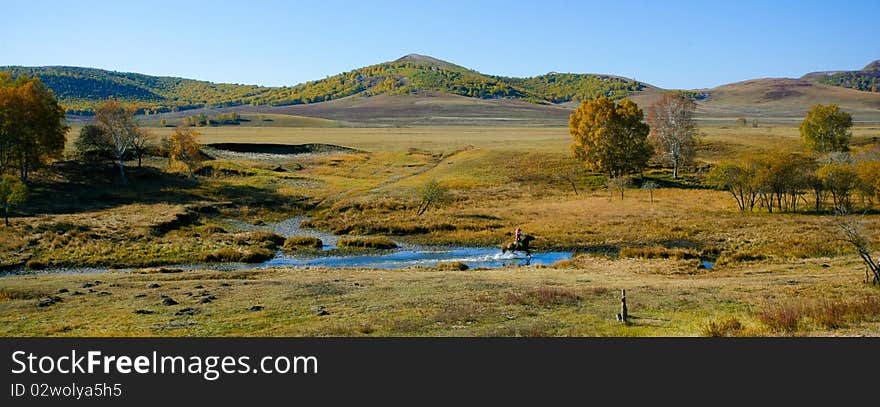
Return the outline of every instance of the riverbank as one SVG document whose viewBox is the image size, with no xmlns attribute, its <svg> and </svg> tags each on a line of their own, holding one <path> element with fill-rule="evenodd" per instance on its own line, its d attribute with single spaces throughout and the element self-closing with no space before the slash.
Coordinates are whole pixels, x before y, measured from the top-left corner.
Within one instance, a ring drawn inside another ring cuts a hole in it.
<svg viewBox="0 0 880 407">
<path fill-rule="evenodd" d="M 148 274 L 115 272 L 81 275 L 12 276 L 4 279 L 0 294 L 0 336 L 502 336 L 606 336 L 797 335 L 876 335 L 880 330 L 880 307 L 874 310 L 868 298 L 876 298 L 878 288 L 863 284 L 856 259 L 806 259 L 793 262 L 758 262 L 695 273 L 689 261 L 670 259 L 642 260 L 580 256 L 552 267 L 509 267 L 461 271 L 429 268 L 383 269 L 276 268 L 229 271 L 182 271 L 157 269 Z M 632 324 L 626 325 L 616 320 L 621 289 L 626 289 Z M 819 314 L 830 307 L 842 311 L 823 316 Z M 858 315 L 846 311 L 858 308 Z"/>
</svg>

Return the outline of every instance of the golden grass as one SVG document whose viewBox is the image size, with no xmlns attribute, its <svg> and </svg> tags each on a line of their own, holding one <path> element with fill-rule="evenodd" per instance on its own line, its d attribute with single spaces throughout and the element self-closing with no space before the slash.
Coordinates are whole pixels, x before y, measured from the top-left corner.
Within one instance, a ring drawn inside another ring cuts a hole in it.
<svg viewBox="0 0 880 407">
<path fill-rule="evenodd" d="M 0 282 L 9 298 L 0 301 L 0 335 L 49 336 L 405 336 L 577 336 L 828 335 L 876 334 L 880 325 L 875 302 L 861 299 L 876 298 L 877 288 L 861 284 L 858 260 L 853 256 L 839 259 L 747 264 L 698 275 L 675 275 L 645 272 L 645 268 L 666 268 L 668 260 L 610 259 L 578 257 L 575 268 L 498 269 L 438 272 L 432 269 L 385 270 L 272 269 L 231 272 L 195 271 L 147 274 L 123 273 L 23 276 L 4 277 Z M 843 315 L 841 325 L 819 322 L 819 311 L 811 311 L 800 318 L 795 332 L 781 331 L 762 322 L 761 309 L 769 304 L 809 303 L 828 315 Z M 621 288 L 627 289 L 631 326 L 615 321 Z M 64 300 L 48 307 L 37 307 L 41 297 L 58 295 Z M 189 316 L 175 315 L 179 309 L 190 307 L 202 312 Z M 829 298 L 840 298 L 845 307 L 821 305 Z M 161 305 L 163 294 L 181 303 L 173 307 Z M 321 305 L 331 314 L 319 317 L 313 310 Z M 153 311 L 149 316 L 134 313 L 138 309 Z M 202 304 L 201 300 L 207 295 L 217 298 Z M 256 312 L 248 310 L 256 305 L 264 307 Z"/>
<path fill-rule="evenodd" d="M 338 240 L 337 244 L 340 248 L 355 249 L 379 249 L 377 250 L 393 249 L 398 247 L 397 243 L 390 239 L 382 237 L 353 237 L 351 238 L 343 238 Z"/>
<path fill-rule="evenodd" d="M 318 237 L 304 236 L 296 236 L 285 239 L 282 250 L 289 253 L 304 250 L 320 250 L 323 246 L 323 242 Z"/>
<path fill-rule="evenodd" d="M 727 193 L 695 188 L 704 173 L 689 173 L 687 182 L 669 183 L 667 170 L 652 169 L 645 174 L 667 183 L 650 198 L 647 191 L 627 190 L 623 200 L 604 190 L 604 177 L 583 172 L 567 154 L 570 139 L 565 128 L 457 128 L 313 129 L 206 128 L 202 142 L 234 141 L 337 144 L 363 149 L 366 153 L 292 157 L 279 162 L 223 160 L 205 164 L 212 170 L 196 184 L 174 181 L 151 188 L 122 189 L 110 183 L 85 196 L 108 205 L 13 219 L 11 228 L 0 227 L 0 267 L 78 265 L 143 267 L 197 261 L 262 261 L 289 241 L 271 233 L 241 231 L 231 219 L 258 224 L 305 213 L 312 217 L 308 224 L 337 234 L 390 236 L 409 243 L 495 246 L 509 241 L 516 226 L 535 236 L 537 250 L 564 249 L 577 252 L 573 259 L 545 267 L 461 271 L 450 265 L 443 269 L 375 270 L 280 269 L 227 272 L 198 271 L 21 276 L 0 278 L 0 335 L 265 335 L 269 336 L 386 335 L 481 335 L 550 336 L 876 334 L 879 325 L 871 304 L 857 299 L 876 296 L 876 289 L 859 283 L 864 272 L 850 248 L 835 240 L 828 215 L 739 213 Z M 699 159 L 709 162 L 754 150 L 798 148 L 796 127 L 733 129 L 720 125 L 706 128 Z M 418 188 L 432 178 L 451 189 L 452 201 L 418 216 Z M 633 325 L 621 325 L 615 320 L 621 289 L 627 289 Z M 179 307 L 160 306 L 160 294 L 204 312 L 189 316 L 175 315 Z M 63 288 L 83 295 L 60 294 L 65 300 L 40 309 L 35 302 Z M 880 217 L 866 216 L 870 238 L 880 242 Z M 81 286 L 100 280 L 110 296 L 97 296 Z M 204 305 L 195 296 L 207 290 L 218 299 Z M 698 258 L 717 262 L 714 269 L 700 269 Z M 373 236 L 347 237 L 362 242 L 388 238 Z M 877 131 L 859 127 L 855 134 L 863 138 Z M 271 172 L 276 165 L 297 169 L 292 172 Z M 316 306 L 325 306 L 330 315 L 315 316 Z M 801 302 L 805 307 L 764 307 Z M 200 211 L 205 201 L 217 207 L 212 211 Z M 149 315 L 134 314 L 138 308 L 156 312 Z M 163 169 L 163 160 L 148 163 Z"/>
</svg>

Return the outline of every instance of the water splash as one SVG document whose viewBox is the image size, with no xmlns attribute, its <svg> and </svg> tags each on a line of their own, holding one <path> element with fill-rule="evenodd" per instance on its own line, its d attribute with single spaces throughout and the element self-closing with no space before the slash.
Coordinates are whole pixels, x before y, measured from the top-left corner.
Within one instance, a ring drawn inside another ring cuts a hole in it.
<svg viewBox="0 0 880 407">
<path fill-rule="evenodd" d="M 308 266 L 344 268 L 401 268 L 417 266 L 432 267 L 444 262 L 461 262 L 472 268 L 537 265 L 550 265 L 561 260 L 568 260 L 572 257 L 570 252 L 555 252 L 535 253 L 530 257 L 508 253 L 502 254 L 497 248 L 451 248 L 441 249 L 433 248 L 431 249 L 412 249 L 400 250 L 389 253 L 362 255 L 320 257 L 316 258 L 300 258 L 283 254 L 262 264 L 261 267 L 287 266 L 301 267 Z"/>
</svg>

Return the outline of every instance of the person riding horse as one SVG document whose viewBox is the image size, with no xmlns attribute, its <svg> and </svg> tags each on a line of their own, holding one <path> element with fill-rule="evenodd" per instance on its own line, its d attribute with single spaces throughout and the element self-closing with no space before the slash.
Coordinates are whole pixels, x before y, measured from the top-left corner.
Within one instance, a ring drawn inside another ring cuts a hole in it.
<svg viewBox="0 0 880 407">
<path fill-rule="evenodd" d="M 523 234 L 521 228 L 516 228 L 514 235 L 514 241 L 506 246 L 502 248 L 502 253 L 506 253 L 508 251 L 514 252 L 519 251 L 525 252 L 529 256 L 531 256 L 531 251 L 529 248 L 529 242 L 535 239 L 532 235 Z"/>
</svg>

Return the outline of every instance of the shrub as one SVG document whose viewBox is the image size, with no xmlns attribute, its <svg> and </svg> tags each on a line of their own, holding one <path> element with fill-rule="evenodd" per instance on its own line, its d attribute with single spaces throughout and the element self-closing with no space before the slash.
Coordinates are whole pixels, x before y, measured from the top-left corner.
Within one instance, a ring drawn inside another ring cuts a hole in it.
<svg viewBox="0 0 880 407">
<path fill-rule="evenodd" d="M 799 328 L 801 320 L 805 313 L 804 307 L 799 304 L 792 303 L 788 304 L 769 304 L 759 311 L 756 316 L 761 322 L 773 331 L 777 332 L 792 333 L 796 332 Z"/>
<path fill-rule="evenodd" d="M 744 327 L 740 321 L 735 317 L 729 317 L 725 319 L 711 321 L 704 327 L 703 334 L 704 336 L 715 337 L 739 336 L 743 331 Z"/>
<path fill-rule="evenodd" d="M 831 329 L 843 327 L 849 321 L 855 322 L 877 318 L 880 314 L 880 299 L 873 297 L 866 297 L 861 299 L 850 301 L 844 301 L 840 300 L 832 301 L 826 301 L 816 304 L 809 309 L 808 314 L 815 322 Z"/>
<path fill-rule="evenodd" d="M 469 269 L 469 266 L 462 262 L 456 261 L 454 262 L 449 262 L 439 263 L 435 268 L 441 271 L 464 271 Z"/>
<path fill-rule="evenodd" d="M 318 237 L 304 236 L 294 236 L 296 237 L 287 238 L 284 242 L 282 249 L 285 252 L 292 252 L 300 250 L 316 249 L 319 250 L 323 248 L 323 242 Z"/>
<path fill-rule="evenodd" d="M 369 238 L 346 238 L 338 240 L 338 246 L 342 248 L 369 249 L 375 249 L 380 250 L 397 248 L 398 246 L 395 242 L 387 238 L 381 237 L 371 237 Z"/>
</svg>

